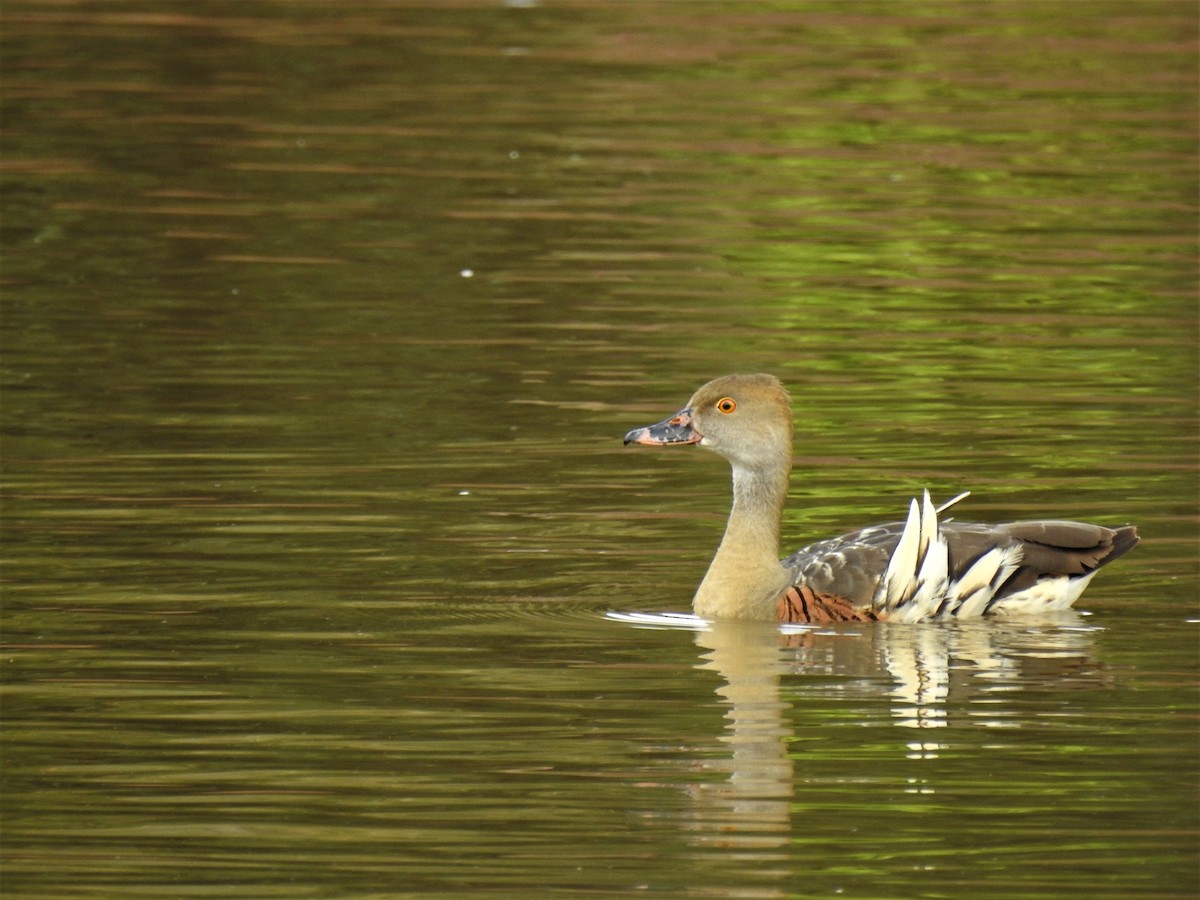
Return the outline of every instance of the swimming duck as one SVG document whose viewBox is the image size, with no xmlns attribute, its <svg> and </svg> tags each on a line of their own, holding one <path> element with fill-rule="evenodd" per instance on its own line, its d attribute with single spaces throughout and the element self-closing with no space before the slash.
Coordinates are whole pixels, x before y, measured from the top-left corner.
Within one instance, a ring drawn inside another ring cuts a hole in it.
<svg viewBox="0 0 1200 900">
<path fill-rule="evenodd" d="M 760 374 L 722 376 L 700 387 L 682 410 L 661 422 L 627 432 L 624 444 L 660 445 L 695 444 L 721 454 L 732 466 L 733 503 L 723 538 L 692 602 L 696 614 L 707 619 L 740 619 L 819 623 L 881 620 L 907 622 L 941 618 L 1066 609 L 1076 601 L 1098 569 L 1128 552 L 1139 540 L 1135 526 L 1113 528 L 1071 521 L 1042 520 L 990 525 L 940 520 L 938 516 L 966 494 L 935 509 L 927 491 L 920 500 L 912 499 L 906 521 L 871 526 L 806 546 L 780 561 L 780 524 L 792 463 L 792 419 L 789 396 L 777 377 Z"/>
</svg>

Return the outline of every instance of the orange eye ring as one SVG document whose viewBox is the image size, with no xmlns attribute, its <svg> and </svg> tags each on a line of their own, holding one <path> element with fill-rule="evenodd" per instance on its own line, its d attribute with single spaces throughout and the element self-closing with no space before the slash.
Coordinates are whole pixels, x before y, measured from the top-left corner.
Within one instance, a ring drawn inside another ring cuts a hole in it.
<svg viewBox="0 0 1200 900">
<path fill-rule="evenodd" d="M 730 397 L 724 397 L 715 404 L 717 410 L 723 413 L 728 414 L 733 413 L 737 406 L 736 401 Z"/>
</svg>

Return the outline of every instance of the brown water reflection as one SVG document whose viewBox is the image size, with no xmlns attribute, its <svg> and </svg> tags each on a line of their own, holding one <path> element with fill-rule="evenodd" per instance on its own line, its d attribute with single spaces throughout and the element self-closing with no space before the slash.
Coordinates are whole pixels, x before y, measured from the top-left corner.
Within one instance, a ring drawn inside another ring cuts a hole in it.
<svg viewBox="0 0 1200 900">
<path fill-rule="evenodd" d="M 193 2 L 178 8 L 9 0 L 3 12 L 2 290 L 3 544 L 3 888 L 6 896 L 344 896 L 658 892 L 670 896 L 1189 896 L 1195 891 L 1196 527 L 1196 11 L 1193 3 L 789 3 Z M 885 629 L 778 644 L 775 633 L 650 631 L 603 619 L 608 610 L 684 610 L 726 514 L 728 472 L 716 458 L 622 454 L 620 435 L 722 371 L 775 371 L 797 396 L 797 473 L 785 528 L 791 546 L 895 515 L 923 486 L 944 497 L 969 489 L 971 518 L 1061 517 L 1138 524 L 1146 541 L 1088 590 L 1083 624 Z"/>
<path fill-rule="evenodd" d="M 738 859 L 751 865 L 763 896 L 788 895 L 791 886 L 803 881 L 815 892 L 853 892 L 865 882 L 891 883 L 893 862 L 921 874 L 925 890 L 949 889 L 962 878 L 999 878 L 1007 892 L 1036 892 L 1045 876 L 1007 863 L 1014 856 L 1070 858 L 1076 874 L 1092 867 L 1115 818 L 1094 819 L 1095 785 L 1085 773 L 1092 750 L 1078 745 L 1078 731 L 1089 718 L 1105 717 L 1106 697 L 1118 694 L 1120 677 L 1096 659 L 1104 630 L 1069 612 L 1051 619 L 904 627 L 858 626 L 781 635 L 773 626 L 750 623 L 715 623 L 696 632 L 705 669 L 721 676 L 714 690 L 726 714 L 720 753 L 699 745 L 691 762 L 690 808 L 679 824 L 706 861 Z M 1071 847 L 1044 845 L 1045 823 L 1074 821 L 1076 839 Z M 1145 846 L 1163 836 L 1148 819 L 1126 836 Z M 1014 761 L 1038 759 L 1049 768 L 1011 781 Z M 641 627 L 679 628 L 683 620 L 641 615 L 630 620 Z M 953 834 L 926 828 L 930 814 L 954 818 Z M 1119 783 L 1101 788 L 1104 803 L 1126 806 Z M 1172 778 L 1158 753 L 1141 756 L 1160 778 Z M 1071 892 L 1070 877 L 1060 877 L 1058 890 Z M 856 812 L 860 800 L 872 808 L 870 813 Z"/>
<path fill-rule="evenodd" d="M 759 850 L 784 848 L 793 839 L 792 812 L 811 784 L 838 779 L 844 762 L 804 737 L 791 701 L 801 696 L 794 690 L 785 695 L 780 682 L 795 673 L 807 680 L 828 679 L 826 686 L 836 692 L 853 692 L 855 683 L 865 680 L 889 702 L 894 726 L 918 730 L 908 740 L 893 742 L 896 757 L 934 759 L 955 747 L 937 732 L 925 734 L 924 730 L 952 727 L 1007 729 L 1023 727 L 1010 694 L 1030 689 L 1078 691 L 1111 687 L 1111 679 L 1091 656 L 1096 629 L 1074 612 L 1037 620 L 887 627 L 876 625 L 799 630 L 781 635 L 775 626 L 756 623 L 695 623 L 668 617 L 637 617 L 642 627 L 693 627 L 705 661 L 701 667 L 719 673 L 722 682 L 715 690 L 726 710 L 726 730 L 720 741 L 728 746 L 729 758 L 702 760 L 704 773 L 720 773 L 724 780 L 698 782 L 693 789 L 695 839 L 702 845 Z M 933 793 L 914 777 L 912 793 Z"/>
</svg>

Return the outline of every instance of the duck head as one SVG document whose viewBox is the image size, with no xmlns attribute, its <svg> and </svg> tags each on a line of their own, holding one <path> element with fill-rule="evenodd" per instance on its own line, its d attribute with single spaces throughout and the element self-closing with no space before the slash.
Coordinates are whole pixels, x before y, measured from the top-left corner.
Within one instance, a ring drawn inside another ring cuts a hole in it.
<svg viewBox="0 0 1200 900">
<path fill-rule="evenodd" d="M 736 467 L 753 470 L 785 465 L 790 468 L 792 425 L 789 396 L 779 380 L 770 374 L 721 376 L 699 388 L 683 409 L 663 421 L 627 432 L 623 443 L 656 446 L 674 444 L 697 444 L 720 454 Z"/>
</svg>

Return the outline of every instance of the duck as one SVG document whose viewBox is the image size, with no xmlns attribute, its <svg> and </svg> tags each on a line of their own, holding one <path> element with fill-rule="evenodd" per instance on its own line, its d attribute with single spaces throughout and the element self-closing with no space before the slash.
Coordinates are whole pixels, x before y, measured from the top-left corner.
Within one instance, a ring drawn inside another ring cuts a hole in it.
<svg viewBox="0 0 1200 900">
<path fill-rule="evenodd" d="M 777 377 L 766 374 L 720 376 L 699 388 L 682 409 L 662 421 L 628 431 L 623 444 L 656 446 L 695 445 L 722 455 L 731 465 L 733 501 L 724 534 L 692 601 L 694 613 L 705 620 L 758 620 L 784 623 L 905 622 L 1047 612 L 1071 607 L 1099 569 L 1130 551 L 1140 541 L 1135 525 L 1111 527 L 1075 521 L 1043 520 L 990 524 L 959 522 L 941 515 L 968 495 L 964 493 L 935 509 L 928 491 L 910 501 L 904 521 L 873 525 L 805 546 L 780 559 L 781 521 L 792 469 L 793 421 L 789 394 Z"/>
</svg>

